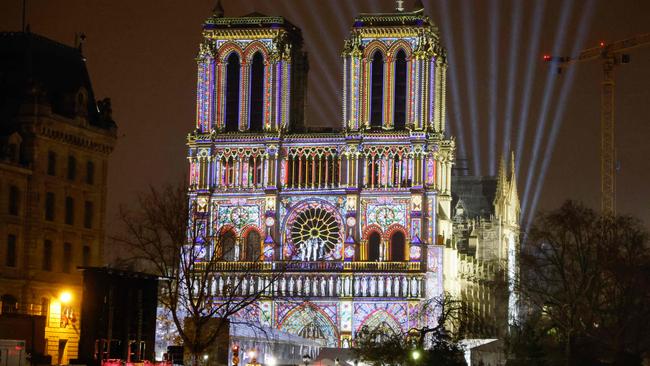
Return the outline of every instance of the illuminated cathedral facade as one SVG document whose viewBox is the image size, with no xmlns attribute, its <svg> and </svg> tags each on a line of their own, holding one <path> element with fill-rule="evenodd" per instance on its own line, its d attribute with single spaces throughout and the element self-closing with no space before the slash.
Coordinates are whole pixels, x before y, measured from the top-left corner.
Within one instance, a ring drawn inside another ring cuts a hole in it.
<svg viewBox="0 0 650 366">
<path fill-rule="evenodd" d="M 217 244 L 204 255 L 223 253 L 223 265 L 214 273 L 214 295 L 217 302 L 222 286 L 254 263 L 258 270 L 239 291 L 254 291 L 280 263 L 291 264 L 250 313 L 264 326 L 315 341 L 323 347 L 348 347 L 361 328 L 381 326 L 402 333 L 435 320 L 420 313 L 421 302 L 443 295 L 447 281 L 457 277 L 454 287 L 467 281 L 459 264 L 467 263 L 467 253 L 457 248 L 453 218 L 457 207 L 452 207 L 452 171 L 456 143 L 445 132 L 446 51 L 441 45 L 437 28 L 422 9 L 384 14 L 362 14 L 355 18 L 342 52 L 342 117 L 335 130 L 314 130 L 304 125 L 307 61 L 302 46 L 301 31 L 284 18 L 253 13 L 242 17 L 225 17 L 218 11 L 205 22 L 197 63 L 198 71 L 196 128 L 188 137 L 191 212 Z M 496 258 L 508 260 L 500 230 L 494 242 Z M 448 256 L 455 264 L 446 280 L 444 266 Z M 509 218 L 509 230 L 516 234 L 518 217 Z M 452 292 L 462 294 L 464 289 L 453 287 Z M 463 224 L 476 225 L 468 218 Z"/>
</svg>

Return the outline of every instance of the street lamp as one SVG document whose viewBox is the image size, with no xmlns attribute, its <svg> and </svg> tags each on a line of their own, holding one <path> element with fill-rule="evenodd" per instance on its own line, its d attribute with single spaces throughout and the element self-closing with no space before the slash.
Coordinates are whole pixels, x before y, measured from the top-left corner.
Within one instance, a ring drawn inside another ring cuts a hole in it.
<svg viewBox="0 0 650 366">
<path fill-rule="evenodd" d="M 59 301 L 60 299 L 61 303 L 66 304 L 70 303 L 72 299 L 72 295 L 71 292 L 67 291 L 62 291 L 59 296 Z"/>
<path fill-rule="evenodd" d="M 67 326 L 70 322 L 75 322 L 74 312 L 70 304 L 72 300 L 72 293 L 69 291 L 63 291 L 59 294 L 60 310 L 60 314 L 61 314 L 59 326 L 63 328 Z"/>
<path fill-rule="evenodd" d="M 414 361 L 418 361 L 420 359 L 421 355 L 420 351 L 416 349 L 412 351 L 411 356 Z"/>
<path fill-rule="evenodd" d="M 305 366 L 308 366 L 310 361 L 311 361 L 311 356 L 307 354 L 306 353 L 303 357 L 303 361 Z"/>
</svg>

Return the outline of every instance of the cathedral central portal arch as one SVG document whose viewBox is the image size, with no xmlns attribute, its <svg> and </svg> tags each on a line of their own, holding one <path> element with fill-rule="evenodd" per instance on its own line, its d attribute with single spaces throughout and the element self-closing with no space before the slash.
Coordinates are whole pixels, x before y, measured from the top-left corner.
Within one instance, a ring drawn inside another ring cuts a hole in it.
<svg viewBox="0 0 650 366">
<path fill-rule="evenodd" d="M 384 310 L 376 310 L 365 318 L 361 323 L 357 329 L 357 333 L 363 330 L 366 331 L 375 331 L 379 330 L 386 334 L 390 333 L 395 334 L 402 334 L 403 330 L 399 323 L 393 315 Z"/>
<path fill-rule="evenodd" d="M 310 304 L 304 304 L 297 307 L 290 311 L 282 321 L 278 325 L 278 329 L 296 335 L 319 342 L 324 347 L 339 347 L 339 333 L 336 327 L 330 318 L 314 305 Z"/>
</svg>

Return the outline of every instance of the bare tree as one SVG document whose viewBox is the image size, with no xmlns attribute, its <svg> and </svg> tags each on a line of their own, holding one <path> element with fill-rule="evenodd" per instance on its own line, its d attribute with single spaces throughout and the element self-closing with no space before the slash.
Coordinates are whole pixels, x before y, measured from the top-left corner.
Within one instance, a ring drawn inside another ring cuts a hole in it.
<svg viewBox="0 0 650 366">
<path fill-rule="evenodd" d="M 420 303 L 416 316 L 424 326 L 410 329 L 404 334 L 380 325 L 372 330 L 363 326 L 355 340 L 355 353 L 363 360 L 376 366 L 429 364 L 444 365 L 464 365 L 462 347 L 458 342 L 463 338 L 476 326 L 484 321 L 463 301 L 454 298 L 448 293 Z"/>
<path fill-rule="evenodd" d="M 120 218 L 125 230 L 122 234 L 113 238 L 116 244 L 126 248 L 130 262 L 147 271 L 160 277 L 160 302 L 169 315 L 194 364 L 198 362 L 198 357 L 213 345 L 229 324 L 244 323 L 249 326 L 257 326 L 254 319 L 248 319 L 243 315 L 244 311 L 255 307 L 262 298 L 272 295 L 273 285 L 282 273 L 282 268 L 260 274 L 260 270 L 271 264 L 263 262 L 260 255 L 245 263 L 233 263 L 230 259 L 234 258 L 237 246 L 226 242 L 223 232 L 213 233 L 204 207 L 189 200 L 186 187 L 168 185 L 161 189 L 150 187 L 148 191 L 140 194 L 135 205 L 121 208 Z"/>
<path fill-rule="evenodd" d="M 522 279 L 519 290 L 540 328 L 545 329 L 563 349 L 563 359 L 566 364 L 605 362 L 617 364 L 639 364 L 641 355 L 649 350 L 650 333 L 645 325 L 650 322 L 650 286 L 647 281 L 650 276 L 650 256 L 647 245 L 647 233 L 639 222 L 629 217 L 601 216 L 580 204 L 568 201 L 558 210 L 540 215 L 529 232 L 526 247 L 522 254 Z"/>
</svg>

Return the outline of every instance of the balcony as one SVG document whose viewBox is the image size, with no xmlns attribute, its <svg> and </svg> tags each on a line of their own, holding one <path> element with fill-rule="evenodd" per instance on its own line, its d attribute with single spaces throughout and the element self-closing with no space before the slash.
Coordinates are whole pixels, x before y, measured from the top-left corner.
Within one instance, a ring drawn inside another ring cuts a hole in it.
<svg viewBox="0 0 650 366">
<path fill-rule="evenodd" d="M 366 261 L 347 262 L 325 261 L 297 261 L 249 262 L 240 261 L 236 262 L 218 261 L 220 262 L 197 262 L 195 265 L 196 270 L 201 271 L 209 270 L 213 272 L 269 272 L 273 271 L 296 272 L 309 272 L 313 271 L 336 272 L 352 271 L 357 272 L 419 272 L 421 269 L 421 262 L 388 262 Z"/>
</svg>

